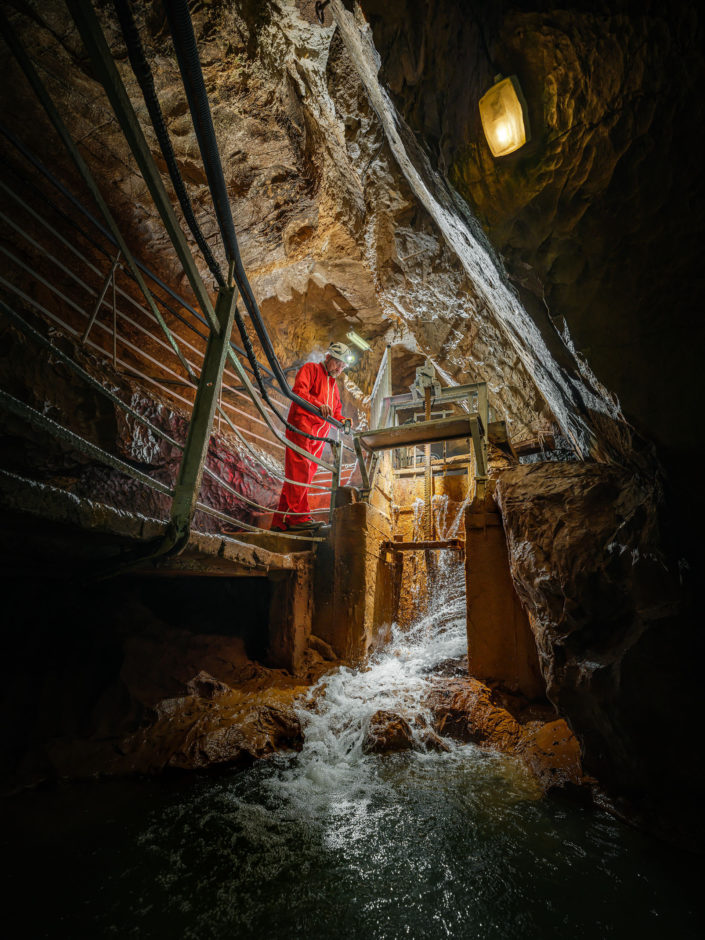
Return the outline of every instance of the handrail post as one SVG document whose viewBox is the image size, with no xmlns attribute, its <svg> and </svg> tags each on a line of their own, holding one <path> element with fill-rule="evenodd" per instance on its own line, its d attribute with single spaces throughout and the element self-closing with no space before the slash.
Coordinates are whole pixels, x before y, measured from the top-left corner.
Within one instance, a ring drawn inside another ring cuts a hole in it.
<svg viewBox="0 0 705 940">
<path fill-rule="evenodd" d="M 329 520 L 332 524 L 336 505 L 336 497 L 337 491 L 340 485 L 342 457 L 342 447 L 341 443 L 336 441 L 331 444 L 331 448 L 333 451 L 333 470 L 331 482 L 331 497 L 329 515 Z"/>
<path fill-rule="evenodd" d="M 199 494 L 208 446 L 233 324 L 236 289 L 232 287 L 220 288 L 214 314 L 218 320 L 219 330 L 210 332 L 187 436 L 173 498 L 167 540 L 173 544 L 168 554 L 178 554 L 187 544 Z"/>
</svg>

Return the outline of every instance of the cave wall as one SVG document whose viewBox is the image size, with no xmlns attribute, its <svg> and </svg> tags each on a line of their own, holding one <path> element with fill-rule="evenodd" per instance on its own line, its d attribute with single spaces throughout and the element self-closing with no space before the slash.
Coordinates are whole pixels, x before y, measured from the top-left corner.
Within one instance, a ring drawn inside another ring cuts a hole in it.
<svg viewBox="0 0 705 940">
<path fill-rule="evenodd" d="M 542 463 L 500 471 L 495 491 L 506 531 L 512 580 L 530 619 L 548 696 L 579 738 L 586 770 L 628 807 L 626 814 L 669 838 L 703 848 L 705 831 L 699 791 L 704 768 L 701 748 L 692 746 L 693 722 L 698 706 L 700 664 L 705 651 L 693 583 L 698 577 L 678 550 L 677 525 L 664 498 L 663 479 L 606 465 Z"/>
<path fill-rule="evenodd" d="M 704 329 L 699 312 L 703 278 L 698 246 L 705 216 L 705 193 L 700 169 L 705 112 L 702 14 L 695 3 L 605 3 L 477 2 L 404 0 L 391 6 L 379 0 L 362 0 L 381 59 L 381 75 L 401 113 L 474 212 L 505 263 L 510 278 L 553 350 L 561 347 L 556 335 L 567 325 L 574 345 L 606 387 L 617 396 L 628 420 L 658 446 L 665 460 L 703 451 L 702 385 L 696 379 Z M 520 152 L 495 161 L 481 131 L 477 102 L 497 73 L 518 75 L 529 107 L 532 141 Z"/>
<path fill-rule="evenodd" d="M 341 382 L 344 411 L 360 420 L 386 343 L 411 357 L 396 380 L 408 386 L 419 358 L 433 357 L 446 381 L 489 381 L 491 405 L 509 421 L 515 435 L 529 436 L 552 425 L 554 419 L 523 360 L 484 313 L 484 301 L 427 211 L 419 204 L 386 144 L 384 132 L 337 32 L 328 22 L 321 28 L 308 2 L 208 4 L 193 9 L 193 20 L 244 264 L 283 365 L 292 370 L 353 328 L 367 337 L 373 348 Z M 92 76 L 89 64 L 62 2 L 8 4 L 13 26 L 44 66 L 44 79 L 116 215 L 132 248 L 168 283 L 190 296 L 187 284 L 103 92 Z M 134 7 L 175 151 L 200 223 L 218 258 L 224 257 L 168 31 L 158 4 Z M 8 66 L 13 95 L 2 99 L 3 119 L 79 193 L 83 190 L 18 69 L 10 58 Z M 103 29 L 158 163 L 162 161 L 110 5 L 98 7 Z M 213 281 L 195 253 L 208 286 Z"/>
</svg>

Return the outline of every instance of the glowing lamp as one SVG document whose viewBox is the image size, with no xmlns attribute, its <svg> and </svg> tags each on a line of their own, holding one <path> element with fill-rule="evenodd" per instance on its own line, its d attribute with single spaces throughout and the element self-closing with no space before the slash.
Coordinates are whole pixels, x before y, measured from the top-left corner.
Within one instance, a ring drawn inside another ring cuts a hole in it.
<svg viewBox="0 0 705 940">
<path fill-rule="evenodd" d="M 347 338 L 350 342 L 361 350 L 366 351 L 371 348 L 370 344 L 362 337 L 354 331 L 349 331 L 347 334 Z"/>
<path fill-rule="evenodd" d="M 515 75 L 504 79 L 496 75 L 495 83 L 482 97 L 479 102 L 480 115 L 487 142 L 494 157 L 504 156 L 517 150 L 529 140 L 530 136 L 527 107 L 518 79 Z"/>
</svg>

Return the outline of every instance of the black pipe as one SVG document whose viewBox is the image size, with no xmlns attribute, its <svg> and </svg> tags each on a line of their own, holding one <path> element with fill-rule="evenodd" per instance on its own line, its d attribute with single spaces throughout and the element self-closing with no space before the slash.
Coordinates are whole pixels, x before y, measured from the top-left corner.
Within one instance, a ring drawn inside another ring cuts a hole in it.
<svg viewBox="0 0 705 940">
<path fill-rule="evenodd" d="M 146 57 L 130 7 L 128 0 L 114 0 L 114 5 L 122 30 L 132 68 L 140 86 L 154 130 L 159 142 L 173 186 L 186 221 L 211 273 L 221 289 L 227 285 L 219 265 L 206 240 L 196 219 L 175 155 L 157 96 L 151 69 Z"/>
<path fill-rule="evenodd" d="M 320 410 L 291 390 L 279 363 L 242 264 L 210 109 L 187 0 L 167 0 L 165 8 L 201 154 L 228 260 L 233 263 L 235 278 L 265 354 L 277 381 L 285 395 L 309 413 L 322 418 Z M 296 432 L 315 439 L 333 443 L 331 438 L 319 438 L 295 428 Z M 335 418 L 328 418 L 327 422 L 338 428 L 344 427 Z"/>
</svg>

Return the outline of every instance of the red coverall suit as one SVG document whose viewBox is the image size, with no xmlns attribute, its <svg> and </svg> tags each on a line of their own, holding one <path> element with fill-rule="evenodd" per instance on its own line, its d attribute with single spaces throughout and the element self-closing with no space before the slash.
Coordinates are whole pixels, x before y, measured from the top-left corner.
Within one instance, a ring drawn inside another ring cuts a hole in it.
<svg viewBox="0 0 705 940">
<path fill-rule="evenodd" d="M 333 415 L 338 421 L 342 420 L 341 401 L 336 381 L 327 371 L 323 363 L 307 363 L 298 371 L 293 388 L 295 394 L 317 406 L 328 404 L 332 409 Z M 307 486 L 298 486 L 284 482 L 277 511 L 273 516 L 272 528 L 281 529 L 293 524 L 311 521 Z M 322 437 L 327 435 L 330 428 L 328 421 L 308 412 L 293 401 L 288 414 L 289 423 L 311 434 Z M 285 461 L 285 477 L 310 485 L 318 465 L 287 447 Z M 320 457 L 325 443 L 306 438 L 287 428 L 286 438 L 315 456 Z M 305 515 L 288 515 L 295 512 Z"/>
</svg>

